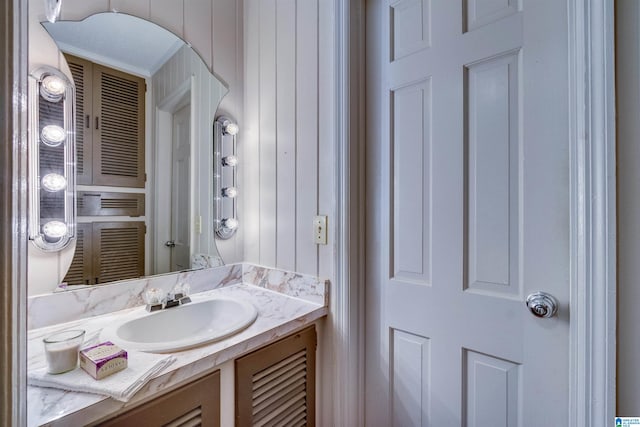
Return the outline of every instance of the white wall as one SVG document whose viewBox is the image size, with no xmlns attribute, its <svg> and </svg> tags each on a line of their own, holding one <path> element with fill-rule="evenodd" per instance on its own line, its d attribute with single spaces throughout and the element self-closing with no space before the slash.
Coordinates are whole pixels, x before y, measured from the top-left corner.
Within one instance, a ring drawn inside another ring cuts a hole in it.
<svg viewBox="0 0 640 427">
<path fill-rule="evenodd" d="M 640 3 L 636 0 L 618 0 L 616 4 L 616 34 L 617 138 L 618 150 L 617 154 L 618 176 L 618 296 L 617 395 L 617 416 L 638 416 L 640 412 L 640 311 L 637 307 L 640 297 L 640 170 L 639 164 L 640 160 L 640 42 Z"/>
<path fill-rule="evenodd" d="M 243 125 L 243 163 L 245 202 L 241 224 L 245 230 L 245 261 L 332 278 L 335 239 L 332 234 L 335 209 L 334 196 L 335 181 L 334 150 L 335 125 L 333 116 L 334 90 L 333 0 L 245 0 L 245 119 Z M 315 215 L 328 215 L 329 242 L 327 246 L 317 246 L 312 239 L 312 220 Z"/>
</svg>

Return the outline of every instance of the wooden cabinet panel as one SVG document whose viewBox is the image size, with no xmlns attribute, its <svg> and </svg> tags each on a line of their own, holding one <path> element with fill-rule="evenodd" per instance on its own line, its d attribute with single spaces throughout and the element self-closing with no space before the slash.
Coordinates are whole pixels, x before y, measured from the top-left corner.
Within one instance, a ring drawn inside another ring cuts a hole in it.
<svg viewBox="0 0 640 427">
<path fill-rule="evenodd" d="M 145 138 L 145 84 L 144 79 L 67 54 L 65 54 L 76 86 L 76 124 L 77 183 L 85 185 L 99 185 L 143 188 L 145 184 L 144 142 Z"/>
<path fill-rule="evenodd" d="M 144 216 L 145 212 L 145 194 L 141 193 L 131 193 L 109 192 L 102 191 L 94 192 L 79 191 L 77 194 L 77 216 L 126 216 L 135 217 Z"/>
<path fill-rule="evenodd" d="M 148 427 L 165 426 L 170 426 L 174 427 L 187 426 L 215 427 L 220 426 L 220 370 L 182 387 L 101 424 L 104 427 L 130 427 L 144 426 Z"/>
<path fill-rule="evenodd" d="M 95 222 L 93 226 L 93 261 L 96 284 L 131 278 L 136 278 L 144 275 L 144 242 L 145 226 L 143 222 Z"/>
<path fill-rule="evenodd" d="M 121 222 L 107 222 L 79 223 L 77 236 L 76 251 L 70 267 L 63 281 L 71 285 L 94 285 L 119 280 L 137 278 L 144 275 L 144 240 L 146 229 L 144 222 L 140 221 L 125 221 Z"/>
<path fill-rule="evenodd" d="M 145 81 L 141 78 L 100 65 L 93 64 L 93 111 L 94 117 L 93 184 L 143 188 L 145 183 L 144 162 L 144 135 L 145 131 L 144 116 L 144 103 Z"/>
<path fill-rule="evenodd" d="M 78 223 L 76 226 L 76 248 L 72 262 L 63 281 L 72 285 L 89 285 L 93 276 L 92 251 L 92 223 Z"/>
<path fill-rule="evenodd" d="M 315 365 L 316 337 L 315 326 L 311 327 L 253 352 L 235 361 L 236 377 L 235 399 L 236 411 L 236 426 L 241 427 L 259 425 L 315 426 Z"/>
</svg>

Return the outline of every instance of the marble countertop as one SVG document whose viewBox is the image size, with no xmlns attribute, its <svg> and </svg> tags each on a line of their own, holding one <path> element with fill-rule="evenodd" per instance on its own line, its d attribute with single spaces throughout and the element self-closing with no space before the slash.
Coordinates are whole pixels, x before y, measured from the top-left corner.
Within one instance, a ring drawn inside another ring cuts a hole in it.
<svg viewBox="0 0 640 427">
<path fill-rule="evenodd" d="M 193 380 L 225 362 L 231 360 L 300 329 L 327 314 L 327 306 L 254 285 L 241 283 L 222 287 L 192 295 L 193 302 L 213 296 L 223 296 L 237 298 L 252 302 L 258 310 L 258 316 L 255 322 L 242 332 L 220 341 L 175 353 L 176 361 L 148 383 L 126 404 L 107 397 L 95 394 L 64 391 L 59 389 L 28 386 L 28 426 L 51 425 L 83 425 L 103 419 L 107 415 L 118 413 L 156 396 L 177 385 Z M 136 307 L 98 316 L 31 330 L 28 336 L 28 369 L 36 369 L 45 366 L 42 338 L 55 331 L 67 329 L 80 328 L 87 331 L 87 337 L 98 334 L 106 325 L 139 316 L 143 308 Z"/>
</svg>

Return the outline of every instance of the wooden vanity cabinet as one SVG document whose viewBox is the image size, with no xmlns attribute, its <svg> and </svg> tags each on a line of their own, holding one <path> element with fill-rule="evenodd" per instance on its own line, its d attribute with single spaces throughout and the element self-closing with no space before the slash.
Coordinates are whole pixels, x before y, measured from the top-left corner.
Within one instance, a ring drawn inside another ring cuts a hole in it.
<svg viewBox="0 0 640 427">
<path fill-rule="evenodd" d="M 311 326 L 303 330 L 237 359 L 235 363 L 235 411 L 236 427 L 255 426 L 315 426 L 315 355 L 317 343 L 315 327 Z"/>
<path fill-rule="evenodd" d="M 98 425 L 108 427 L 136 427 L 143 426 L 147 427 L 166 426 L 177 427 L 196 426 L 211 427 L 220 426 L 220 370 L 175 390 Z"/>
</svg>

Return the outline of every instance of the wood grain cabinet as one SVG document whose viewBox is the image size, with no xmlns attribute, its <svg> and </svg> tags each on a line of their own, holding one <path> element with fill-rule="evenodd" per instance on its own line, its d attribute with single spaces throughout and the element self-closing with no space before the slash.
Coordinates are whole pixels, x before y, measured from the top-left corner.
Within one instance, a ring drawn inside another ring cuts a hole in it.
<svg viewBox="0 0 640 427">
<path fill-rule="evenodd" d="M 141 426 L 150 427 L 168 426 L 173 427 L 184 427 L 191 426 L 214 427 L 220 426 L 220 370 L 215 372 L 138 407 L 98 425 L 105 427 L 137 427 Z"/>
<path fill-rule="evenodd" d="M 144 276 L 144 242 L 146 227 L 143 221 L 120 221 L 116 222 L 77 223 L 76 248 L 72 262 L 63 281 L 70 285 L 95 285 L 120 280 L 136 278 Z"/>
<path fill-rule="evenodd" d="M 236 378 L 235 395 L 236 427 L 255 426 L 315 426 L 315 355 L 317 342 L 315 328 L 312 326 L 240 358 L 235 361 L 235 370 Z"/>
<path fill-rule="evenodd" d="M 83 185 L 97 185 L 142 188 L 145 182 L 145 158 L 144 151 L 145 129 L 145 95 L 146 87 L 144 79 L 130 74 L 94 63 L 85 59 L 65 54 L 76 88 L 75 116 L 76 120 L 77 183 Z"/>
</svg>

